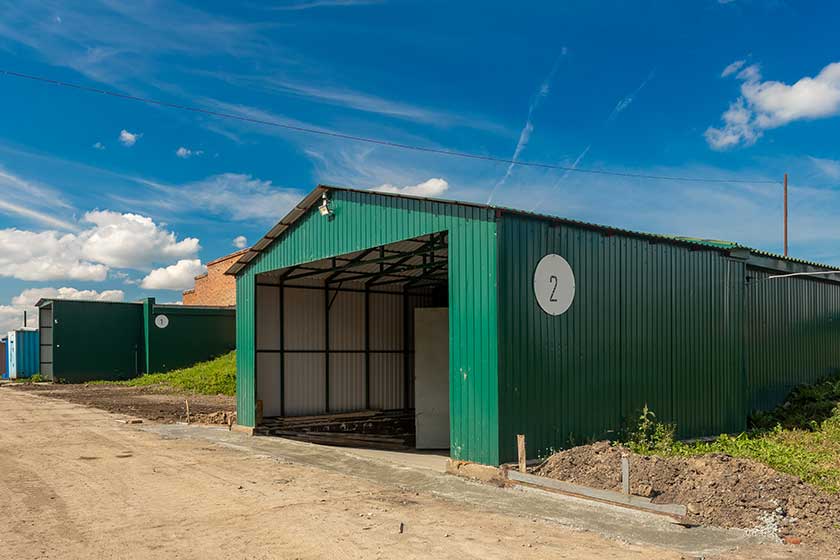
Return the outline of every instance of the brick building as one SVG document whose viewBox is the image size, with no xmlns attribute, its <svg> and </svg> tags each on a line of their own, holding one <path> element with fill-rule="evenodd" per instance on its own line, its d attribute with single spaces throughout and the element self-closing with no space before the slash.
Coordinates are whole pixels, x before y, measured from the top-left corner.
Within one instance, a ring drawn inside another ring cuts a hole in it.
<svg viewBox="0 0 840 560">
<path fill-rule="evenodd" d="M 182 303 L 186 305 L 217 306 L 235 306 L 236 300 L 235 277 L 225 275 L 226 270 L 248 249 L 244 249 L 219 258 L 207 263 L 207 273 L 195 277 L 195 284 L 193 288 L 183 292 Z"/>
</svg>

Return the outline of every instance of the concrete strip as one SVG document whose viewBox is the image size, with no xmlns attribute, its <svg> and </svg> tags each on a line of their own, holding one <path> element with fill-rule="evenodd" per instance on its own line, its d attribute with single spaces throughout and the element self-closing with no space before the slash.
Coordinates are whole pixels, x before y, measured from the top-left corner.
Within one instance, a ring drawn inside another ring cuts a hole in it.
<svg viewBox="0 0 840 560">
<path fill-rule="evenodd" d="M 720 554 L 746 545 L 773 542 L 765 537 L 750 534 L 743 530 L 706 527 L 686 528 L 660 515 L 518 486 L 502 488 L 403 464 L 382 458 L 374 459 L 356 454 L 352 450 L 317 445 L 273 437 L 252 437 L 222 428 L 180 425 L 143 424 L 133 429 L 156 433 L 165 438 L 201 439 L 250 454 L 271 457 L 279 461 L 301 464 L 419 492 L 427 492 L 443 498 L 472 505 L 478 509 L 511 515 L 538 518 L 555 522 L 565 527 L 596 532 L 607 537 L 630 543 L 668 547 L 688 555 L 705 556 Z"/>
<path fill-rule="evenodd" d="M 674 504 L 654 504 L 647 498 L 605 490 L 586 487 L 561 481 L 529 474 L 520 473 L 516 471 L 508 471 L 508 478 L 514 481 L 529 484 L 549 490 L 554 490 L 566 493 L 618 504 L 623 504 L 631 507 L 649 510 L 655 512 L 684 518 L 687 512 L 685 506 Z"/>
</svg>

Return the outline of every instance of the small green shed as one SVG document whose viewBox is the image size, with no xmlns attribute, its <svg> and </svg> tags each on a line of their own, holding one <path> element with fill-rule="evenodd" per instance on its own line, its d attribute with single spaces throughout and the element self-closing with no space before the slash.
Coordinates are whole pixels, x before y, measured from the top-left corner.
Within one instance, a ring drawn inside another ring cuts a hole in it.
<svg viewBox="0 0 840 560">
<path fill-rule="evenodd" d="M 45 379 L 73 383 L 97 380 L 125 380 L 148 372 L 164 372 L 194 364 L 233 350 L 235 346 L 235 310 L 231 308 L 158 305 L 152 297 L 140 302 L 119 302 L 42 299 L 36 304 L 39 310 L 40 350 L 40 372 Z"/>
<path fill-rule="evenodd" d="M 255 427 L 259 401 L 263 416 L 286 416 L 378 408 L 420 408 L 419 400 L 447 384 L 450 457 L 495 465 L 515 458 L 515 434 L 525 433 L 531 456 L 611 434 L 646 403 L 662 419 L 675 423 L 682 437 L 742 431 L 750 411 L 776 406 L 793 386 L 830 375 L 840 368 L 840 283 L 830 267 L 765 253 L 734 243 L 648 234 L 489 206 L 319 185 L 227 271 L 237 277 L 237 399 L 239 424 Z M 436 351 L 448 357 L 447 378 L 434 380 L 420 370 L 420 353 L 436 354 L 418 336 L 424 308 L 447 309 L 448 347 Z"/>
</svg>

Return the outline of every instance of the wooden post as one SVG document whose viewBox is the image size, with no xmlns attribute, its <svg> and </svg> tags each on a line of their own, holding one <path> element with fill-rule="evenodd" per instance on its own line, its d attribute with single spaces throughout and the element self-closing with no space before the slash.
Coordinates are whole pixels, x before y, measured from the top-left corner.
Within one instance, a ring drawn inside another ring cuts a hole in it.
<svg viewBox="0 0 840 560">
<path fill-rule="evenodd" d="M 517 438 L 518 460 L 519 472 L 523 473 L 527 473 L 526 460 L 526 451 L 525 434 L 518 434 Z"/>
<path fill-rule="evenodd" d="M 622 491 L 626 496 L 630 494 L 629 462 L 629 458 L 626 454 L 622 454 L 621 459 L 621 469 Z"/>
<path fill-rule="evenodd" d="M 186 417 L 186 421 L 188 425 L 190 422 L 190 412 L 189 403 L 187 399 L 185 399 Z"/>
</svg>

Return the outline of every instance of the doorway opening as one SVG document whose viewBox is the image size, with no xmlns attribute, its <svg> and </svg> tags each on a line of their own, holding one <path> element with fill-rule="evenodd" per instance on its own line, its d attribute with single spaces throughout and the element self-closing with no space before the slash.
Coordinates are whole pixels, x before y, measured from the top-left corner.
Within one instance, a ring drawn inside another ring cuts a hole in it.
<svg viewBox="0 0 840 560">
<path fill-rule="evenodd" d="M 255 309 L 257 433 L 280 436 L 333 445 L 387 449 L 449 449 L 448 235 L 443 231 L 259 274 L 256 280 Z"/>
</svg>

